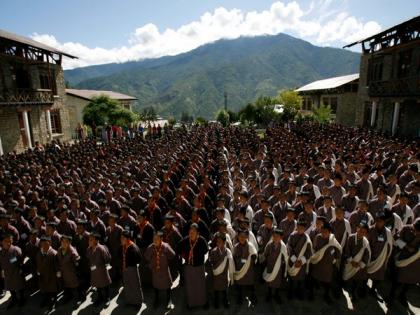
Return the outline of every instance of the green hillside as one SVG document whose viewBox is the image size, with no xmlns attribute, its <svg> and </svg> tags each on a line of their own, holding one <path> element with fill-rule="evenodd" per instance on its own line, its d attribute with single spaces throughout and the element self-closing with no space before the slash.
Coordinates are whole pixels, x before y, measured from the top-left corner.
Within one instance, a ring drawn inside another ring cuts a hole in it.
<svg viewBox="0 0 420 315">
<path fill-rule="evenodd" d="M 223 93 L 227 92 L 229 109 L 237 110 L 260 95 L 275 96 L 280 89 L 297 87 L 317 79 L 358 72 L 360 55 L 356 53 L 334 48 L 317 47 L 305 41 L 283 34 L 273 36 L 245 37 L 233 40 L 222 40 L 202 46 L 189 52 L 175 56 L 128 63 L 103 65 L 83 68 L 66 71 L 65 75 L 70 84 L 78 88 L 105 90 L 114 90 L 138 97 L 138 110 L 147 106 L 155 106 L 158 112 L 166 117 L 171 116 L 179 118 L 183 112 L 196 116 L 202 116 L 213 119 L 214 114 L 223 104 Z"/>
</svg>

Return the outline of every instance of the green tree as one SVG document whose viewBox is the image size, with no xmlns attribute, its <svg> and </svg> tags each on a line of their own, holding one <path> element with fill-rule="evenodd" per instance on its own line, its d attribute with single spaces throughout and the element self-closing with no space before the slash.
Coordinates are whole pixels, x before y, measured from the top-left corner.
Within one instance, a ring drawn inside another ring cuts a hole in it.
<svg viewBox="0 0 420 315">
<path fill-rule="evenodd" d="M 205 125 L 209 122 L 203 117 L 197 117 L 195 121 L 196 124 L 201 125 Z"/>
<path fill-rule="evenodd" d="M 117 101 L 110 98 L 106 96 L 99 96 L 92 99 L 86 106 L 83 111 L 83 123 L 91 127 L 94 123 L 97 126 L 102 126 L 108 123 L 123 126 L 127 125 L 136 121 L 137 115 L 129 110 L 122 107 Z"/>
<path fill-rule="evenodd" d="M 222 109 L 220 109 L 216 114 L 216 120 L 220 123 L 225 127 L 229 125 L 229 114 L 226 110 Z"/>
<path fill-rule="evenodd" d="M 317 107 L 313 109 L 313 119 L 318 122 L 321 123 L 328 123 L 331 121 L 332 117 L 332 111 L 330 106 L 320 105 L 322 106 Z"/>
<path fill-rule="evenodd" d="M 149 106 L 149 107 L 144 108 L 141 114 L 140 115 L 140 119 L 145 122 L 149 122 L 154 121 L 157 119 L 157 114 L 155 109 L 153 106 Z"/>
<path fill-rule="evenodd" d="M 291 89 L 287 90 L 283 90 L 279 92 L 278 100 L 280 104 L 284 105 L 283 120 L 287 121 L 289 120 L 293 120 L 299 111 L 301 107 L 302 101 L 302 97 L 295 90 Z"/>
<path fill-rule="evenodd" d="M 229 118 L 231 123 L 236 122 L 240 120 L 240 115 L 238 113 L 231 110 L 228 110 Z"/>
<path fill-rule="evenodd" d="M 186 112 L 182 112 L 181 116 L 180 121 L 185 124 L 189 124 L 193 122 L 194 121 L 193 117 Z"/>
</svg>

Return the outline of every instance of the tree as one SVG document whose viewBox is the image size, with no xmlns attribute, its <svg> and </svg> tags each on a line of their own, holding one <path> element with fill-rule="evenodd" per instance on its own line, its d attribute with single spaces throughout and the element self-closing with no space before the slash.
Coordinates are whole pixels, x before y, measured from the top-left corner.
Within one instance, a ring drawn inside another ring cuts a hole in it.
<svg viewBox="0 0 420 315">
<path fill-rule="evenodd" d="M 149 107 L 144 108 L 141 114 L 140 115 L 141 120 L 145 122 L 149 122 L 154 121 L 157 119 L 157 114 L 154 107 L 153 106 L 149 106 Z"/>
<path fill-rule="evenodd" d="M 189 124 L 193 122 L 194 121 L 193 117 L 186 112 L 182 112 L 181 116 L 180 121 L 185 124 Z"/>
<path fill-rule="evenodd" d="M 324 105 L 320 105 L 322 106 L 316 107 L 313 111 L 313 116 L 314 120 L 320 123 L 328 123 L 331 121 L 332 117 L 332 111 L 330 105 L 326 106 Z"/>
<path fill-rule="evenodd" d="M 229 114 L 226 110 L 222 109 L 216 113 L 216 120 L 220 123 L 225 127 L 229 125 Z"/>
<path fill-rule="evenodd" d="M 201 125 L 206 125 L 208 122 L 205 118 L 201 117 L 197 117 L 195 121 L 196 124 Z"/>
<path fill-rule="evenodd" d="M 177 122 L 175 118 L 174 117 L 170 117 L 168 120 L 168 125 L 171 127 L 173 127 L 176 123 Z"/>
<path fill-rule="evenodd" d="M 83 111 L 83 121 L 85 125 L 91 126 L 95 125 L 98 126 L 102 126 L 107 123 L 121 126 L 125 126 L 136 121 L 137 117 L 134 113 L 129 110 L 122 107 L 117 101 L 110 98 L 102 95 L 103 96 L 94 97 L 86 106 Z"/>
<path fill-rule="evenodd" d="M 278 101 L 284 106 L 283 119 L 284 120 L 286 121 L 293 120 L 301 107 L 302 101 L 302 97 L 294 90 L 290 89 L 288 90 L 283 90 L 279 92 Z"/>
<path fill-rule="evenodd" d="M 231 123 L 236 122 L 240 120 L 240 115 L 237 113 L 231 110 L 228 110 L 229 118 Z"/>
</svg>

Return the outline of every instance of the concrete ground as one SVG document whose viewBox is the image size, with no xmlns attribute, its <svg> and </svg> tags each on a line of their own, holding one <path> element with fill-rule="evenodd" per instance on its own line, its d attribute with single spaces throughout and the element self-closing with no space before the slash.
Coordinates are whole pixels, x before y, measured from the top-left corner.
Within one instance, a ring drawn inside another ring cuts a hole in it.
<svg viewBox="0 0 420 315">
<path fill-rule="evenodd" d="M 62 305 L 59 300 L 55 308 L 49 312 L 39 307 L 40 295 L 36 293 L 29 297 L 24 307 L 15 307 L 11 310 L 6 310 L 8 302 L 9 294 L 0 300 L 0 314 L 15 315 L 34 315 L 43 314 L 66 315 L 74 314 L 87 315 L 111 314 L 128 315 L 132 315 L 139 314 L 146 315 L 169 314 L 174 315 L 190 313 L 196 315 L 217 315 L 238 314 L 242 315 L 255 314 L 306 315 L 306 314 L 317 315 L 334 315 L 357 314 L 375 315 L 386 314 L 420 314 L 420 291 L 418 287 L 414 287 L 409 290 L 408 297 L 410 305 L 408 309 L 404 309 L 397 301 L 391 309 L 387 309 L 384 303 L 380 303 L 370 296 L 354 304 L 350 300 L 346 291 L 343 291 L 343 294 L 339 300 L 334 300 L 334 305 L 328 305 L 322 301 L 322 291 L 316 291 L 315 301 L 309 301 L 287 300 L 285 292 L 281 292 L 282 302 L 281 306 L 274 302 L 270 303 L 265 302 L 265 289 L 262 284 L 257 284 L 257 291 L 258 303 L 255 308 L 250 308 L 245 302 L 240 308 L 236 304 L 236 296 L 234 291 L 230 292 L 231 307 L 227 310 L 221 308 L 217 310 L 211 304 L 212 300 L 211 293 L 209 293 L 210 306 L 207 310 L 201 309 L 187 310 L 184 301 L 183 287 L 175 288 L 173 292 L 173 301 L 175 305 L 174 309 L 166 311 L 165 308 L 164 299 L 165 293 L 161 293 L 162 301 L 160 308 L 156 310 L 151 307 L 153 300 L 153 290 L 150 288 L 144 288 L 145 304 L 138 310 L 124 304 L 124 298 L 121 293 L 122 289 L 112 289 L 111 292 L 113 297 L 108 308 L 104 309 L 96 308 L 91 304 L 93 292 L 89 293 L 84 303 L 80 305 L 70 303 L 66 305 Z M 388 292 L 386 287 L 384 292 Z M 173 285 L 177 285 L 176 281 Z"/>
</svg>

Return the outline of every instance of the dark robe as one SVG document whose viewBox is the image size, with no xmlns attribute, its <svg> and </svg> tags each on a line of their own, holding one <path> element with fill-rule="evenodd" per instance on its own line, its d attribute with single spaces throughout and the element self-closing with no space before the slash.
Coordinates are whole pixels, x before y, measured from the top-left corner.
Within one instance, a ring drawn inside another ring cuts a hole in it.
<svg viewBox="0 0 420 315">
<path fill-rule="evenodd" d="M 46 293 L 56 293 L 58 290 L 58 285 L 57 272 L 59 271 L 57 257 L 57 252 L 51 246 L 45 254 L 40 250 L 37 255 L 37 269 L 39 281 L 39 287 L 41 292 Z"/>
<path fill-rule="evenodd" d="M 3 249 L 0 252 L 0 270 L 2 270 L 4 274 L 4 285 L 6 290 L 15 291 L 24 289 L 24 279 L 22 271 L 23 257 L 21 249 L 16 246 L 12 245 L 7 251 Z"/>
<path fill-rule="evenodd" d="M 238 271 L 242 268 L 249 255 L 250 255 L 249 250 L 248 242 L 244 244 L 238 243 L 234 246 L 233 253 L 232 252 L 235 265 L 235 270 Z M 249 268 L 246 274 L 239 280 L 234 281 L 236 284 L 241 286 L 254 285 L 255 283 L 255 277 L 256 269 L 255 263 L 257 259 L 257 256 L 251 256 L 251 263 Z"/>
<path fill-rule="evenodd" d="M 406 244 L 402 248 L 398 253 L 396 258 L 399 260 L 406 259 L 416 254 L 420 249 L 420 236 L 417 232 L 417 235 L 413 225 L 406 225 L 399 233 L 399 238 L 397 238 Z M 418 257 L 415 261 L 404 267 L 396 267 L 397 275 L 397 281 L 401 283 L 408 284 L 413 284 L 420 283 L 420 260 Z"/>
<path fill-rule="evenodd" d="M 216 291 L 223 291 L 228 289 L 229 285 L 229 280 L 228 276 L 229 268 L 229 260 L 227 260 L 226 265 L 222 273 L 218 275 L 213 275 L 213 289 Z M 221 250 L 217 246 L 210 251 L 209 256 L 209 261 L 211 265 L 212 270 L 218 268 L 223 262 L 228 253 L 226 248 Z"/>
<path fill-rule="evenodd" d="M 381 231 L 380 231 L 373 226 L 369 230 L 368 239 L 370 244 L 371 252 L 371 261 L 374 261 L 381 254 L 382 250 L 387 244 L 387 234 L 385 228 Z M 371 280 L 384 280 L 387 266 L 386 261 L 377 272 L 368 275 Z M 393 250 L 388 248 L 387 250 Z"/>
<path fill-rule="evenodd" d="M 271 242 L 265 247 L 264 254 L 266 265 L 267 273 L 271 273 L 273 270 L 276 263 L 277 259 L 280 254 L 281 250 L 281 243 L 276 244 L 273 242 Z M 286 280 L 284 276 L 284 271 L 286 267 L 286 262 L 284 261 L 284 257 L 282 257 L 281 266 L 280 270 L 279 270 L 277 275 L 273 281 L 267 283 L 270 288 L 274 288 L 277 289 L 281 287 L 282 283 Z"/>
<path fill-rule="evenodd" d="M 287 245 L 288 252 L 289 258 L 289 266 L 294 265 L 293 256 L 298 259 L 299 254 L 303 247 L 306 242 L 307 236 L 304 234 L 306 233 L 300 234 L 296 231 L 289 236 L 289 239 Z M 306 275 L 306 266 L 309 262 L 309 260 L 312 254 L 311 246 L 308 245 L 303 256 L 305 257 L 305 262 L 300 269 L 298 275 L 289 277 L 293 280 L 301 281 L 305 279 Z"/>
<path fill-rule="evenodd" d="M 328 246 L 321 260 L 317 264 L 312 264 L 311 274 L 313 278 L 321 282 L 325 282 L 330 283 L 333 278 L 334 272 L 336 269 L 336 261 L 340 258 L 341 254 L 339 250 L 333 246 Z M 329 239 L 324 239 L 319 233 L 315 238 L 313 245 L 313 249 L 314 253 L 322 248 L 328 244 Z"/>
<path fill-rule="evenodd" d="M 158 249 L 154 244 L 149 245 L 144 255 L 145 259 L 148 264 L 149 268 L 152 272 L 152 283 L 154 288 L 159 290 L 163 290 L 170 289 L 172 285 L 172 279 L 170 267 L 170 263 L 175 257 L 175 252 L 168 243 L 162 242 L 162 246 Z"/>
<path fill-rule="evenodd" d="M 286 218 L 279 223 L 278 228 L 282 229 L 284 234 L 283 236 L 283 240 L 286 244 L 288 240 L 290 235 L 296 228 L 296 221 L 294 220 L 290 221 Z"/>
<path fill-rule="evenodd" d="M 107 247 L 98 243 L 95 248 L 89 247 L 86 254 L 90 264 L 91 276 L 91 286 L 98 288 L 102 288 L 106 287 L 111 284 L 111 279 L 109 273 L 107 269 L 107 264 L 109 264 L 111 260 L 111 257 Z"/>
<path fill-rule="evenodd" d="M 123 294 L 127 303 L 131 305 L 141 305 L 143 301 L 143 294 L 140 277 L 138 266 L 141 260 L 141 255 L 140 250 L 137 245 L 133 242 L 127 247 L 123 249 L 123 258 L 122 262 L 123 274 L 123 285 L 124 287 Z"/>
<path fill-rule="evenodd" d="M 356 233 L 350 235 L 348 239 L 344 248 L 343 254 L 343 258 L 345 262 L 350 262 L 359 252 L 363 246 L 363 239 L 357 239 Z M 369 248 L 363 250 L 365 251 L 360 262 L 359 261 L 361 268 L 357 272 L 350 280 L 366 280 L 367 276 L 366 267 L 369 261 L 370 256 L 369 252 Z"/>
<path fill-rule="evenodd" d="M 62 278 L 63 282 L 65 288 L 77 288 L 79 285 L 79 280 L 77 274 L 77 268 L 79 263 L 80 257 L 76 250 L 73 246 L 70 246 L 67 251 L 64 252 L 61 247 L 57 252 L 57 258 L 59 267 L 59 271 L 61 272 L 60 278 Z"/>
</svg>

